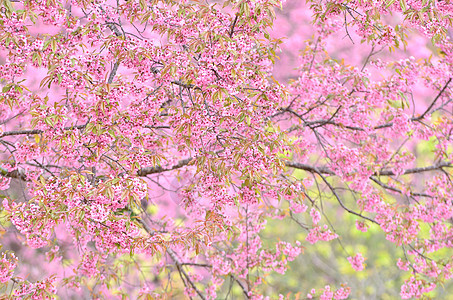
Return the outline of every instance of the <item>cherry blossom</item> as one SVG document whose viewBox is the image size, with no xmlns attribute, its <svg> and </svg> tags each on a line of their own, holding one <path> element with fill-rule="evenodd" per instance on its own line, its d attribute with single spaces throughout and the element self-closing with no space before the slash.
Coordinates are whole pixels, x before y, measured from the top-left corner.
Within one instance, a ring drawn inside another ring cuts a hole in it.
<svg viewBox="0 0 453 300">
<path fill-rule="evenodd" d="M 0 2 L 0 178 L 2 254 L 0 264 L 0 290 L 14 298 L 47 299 L 58 297 L 105 299 L 119 298 L 160 299 L 175 297 L 214 299 L 231 295 L 248 299 L 285 299 L 293 296 L 269 285 L 276 276 L 286 277 L 306 257 L 304 251 L 337 244 L 353 247 L 340 225 L 351 224 L 351 236 L 369 237 L 378 232 L 400 253 L 391 259 L 396 269 L 406 274 L 399 294 L 404 299 L 423 297 L 452 278 L 453 212 L 452 150 L 453 7 L 448 1 L 338 0 L 307 1 L 291 0 L 168 1 L 156 0 L 110 1 L 7 0 Z M 298 293 L 310 299 L 348 299 L 355 287 L 326 280 Z M 365 270 L 364 257 L 360 253 L 335 259 L 348 260 L 355 271 Z"/>
</svg>

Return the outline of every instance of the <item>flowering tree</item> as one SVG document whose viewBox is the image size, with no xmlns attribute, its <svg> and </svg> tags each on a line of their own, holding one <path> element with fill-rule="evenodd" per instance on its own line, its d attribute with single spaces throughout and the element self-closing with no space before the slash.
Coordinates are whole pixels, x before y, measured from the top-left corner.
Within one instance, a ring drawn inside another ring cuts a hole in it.
<svg viewBox="0 0 453 300">
<path fill-rule="evenodd" d="M 234 294 L 251 300 L 277 296 L 267 289 L 266 278 L 275 272 L 284 274 L 289 263 L 314 244 L 340 241 L 335 225 L 348 216 L 353 216 L 359 233 L 378 228 L 402 255 L 393 262 L 408 274 L 400 291 L 401 298 L 422 297 L 453 277 L 453 186 L 451 169 L 453 158 L 453 103 L 452 99 L 453 45 L 448 36 L 453 17 L 453 3 L 433 0 L 310 1 L 305 5 L 296 1 L 262 0 L 211 1 L 167 0 L 112 1 L 0 0 L 0 75 L 2 90 L 0 97 L 0 173 L 2 242 L 0 270 L 1 291 L 13 298 L 107 298 L 120 297 L 148 299 L 229 297 Z M 331 287 L 327 281 L 317 286 L 280 297 L 346 299 L 353 290 L 346 284 Z M 296 225 L 305 237 L 299 241 L 265 238 L 266 222 L 276 219 Z M 358 273 L 366 267 L 364 254 L 355 251 L 345 258 Z M 312 23 L 293 15 L 276 14 L 276 9 L 291 12 L 291 6 L 309 14 Z M 285 32 L 284 23 L 303 28 L 299 33 Z M 279 49 L 285 50 L 282 64 L 278 60 Z M 300 32 L 308 35 L 303 43 Z M 290 36 L 285 44 L 282 33 Z"/>
</svg>

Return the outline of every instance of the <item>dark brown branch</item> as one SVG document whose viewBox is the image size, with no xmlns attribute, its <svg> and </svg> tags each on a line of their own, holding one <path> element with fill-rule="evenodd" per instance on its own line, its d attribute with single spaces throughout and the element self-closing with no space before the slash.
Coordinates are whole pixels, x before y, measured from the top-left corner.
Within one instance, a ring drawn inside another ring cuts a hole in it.
<svg viewBox="0 0 453 300">
<path fill-rule="evenodd" d="M 201 299 L 205 300 L 206 298 L 196 286 L 190 278 L 183 268 L 183 264 L 178 258 L 176 254 L 172 249 L 168 248 L 167 249 L 166 251 L 175 263 L 178 271 L 180 274 L 181 278 L 184 283 L 183 275 L 187 281 L 188 282 L 189 282 L 192 287 L 199 296 Z M 147 233 L 152 237 L 154 233 L 152 229 L 150 229 L 148 225 L 139 218 L 137 220 L 143 227 Z"/>
<path fill-rule="evenodd" d="M 0 138 L 7 136 L 24 135 L 40 134 L 43 133 L 43 130 L 40 130 L 36 129 L 34 130 L 23 130 L 7 131 L 0 134 Z M 87 126 L 85 125 L 75 125 L 77 126 L 72 126 L 64 127 L 64 130 L 81 129 L 85 128 Z"/>
<path fill-rule="evenodd" d="M 119 67 L 119 61 L 116 61 L 114 65 L 112 70 L 109 76 L 108 81 L 107 83 L 110 84 L 112 83 L 115 76 Z"/>
<path fill-rule="evenodd" d="M 185 263 L 181 263 L 182 266 L 193 266 L 197 267 L 212 268 L 212 265 L 199 263 L 191 263 L 187 262 Z"/>
<path fill-rule="evenodd" d="M 290 212 L 290 218 L 297 224 L 302 228 L 308 231 L 309 231 L 310 228 L 306 225 L 302 223 L 294 217 L 294 215 L 290 209 L 289 214 Z"/>
<path fill-rule="evenodd" d="M 180 161 L 175 165 L 171 166 L 167 168 L 164 168 L 160 166 L 156 167 L 152 167 L 144 168 L 138 171 L 137 174 L 139 176 L 146 176 L 152 174 L 161 173 L 181 168 L 189 164 L 192 160 L 191 156 L 190 158 L 185 159 Z M 17 170 L 16 170 L 9 172 L 5 169 L 0 167 L 0 175 L 6 177 L 20 179 L 24 181 L 27 181 L 25 174 L 22 173 Z"/>
<path fill-rule="evenodd" d="M 192 158 L 188 158 L 178 162 L 177 164 L 166 168 L 160 167 L 162 166 L 154 167 L 144 168 L 138 171 L 137 174 L 139 176 L 146 176 L 152 174 L 161 173 L 181 168 L 189 164 L 192 160 Z M 22 173 L 17 170 L 16 170 L 9 172 L 6 170 L 0 167 L 0 175 L 4 176 L 5 177 L 21 179 L 25 181 L 26 181 L 26 176 Z"/>
<path fill-rule="evenodd" d="M 106 23 L 110 30 L 118 37 L 122 36 L 123 35 L 120 31 L 116 26 L 116 23 L 110 22 L 108 23 Z"/>
<path fill-rule="evenodd" d="M 304 122 L 305 125 L 310 127 L 315 124 L 314 128 L 323 126 L 324 125 L 332 125 L 353 130 L 364 131 L 365 129 L 360 127 L 340 124 L 333 122 L 333 119 L 337 113 L 338 109 L 330 118 L 326 120 L 322 120 L 308 121 L 304 120 L 301 115 L 294 111 L 289 108 L 284 108 L 280 111 L 284 112 L 288 112 L 294 115 Z M 450 78 L 439 92 L 430 105 L 421 116 L 411 118 L 410 121 L 419 121 L 425 117 L 434 106 L 437 101 L 445 91 L 453 78 Z M 389 122 L 384 124 L 373 127 L 374 130 L 381 129 L 391 127 L 393 126 L 393 122 Z"/>
<path fill-rule="evenodd" d="M 7 136 L 20 135 L 40 134 L 44 131 L 41 130 L 18 130 L 14 131 L 9 131 L 1 133 L 0 134 L 0 138 Z"/>
<path fill-rule="evenodd" d="M 312 173 L 327 174 L 332 175 L 336 175 L 334 172 L 326 167 L 317 167 L 306 164 L 295 162 L 287 162 L 284 164 L 288 167 L 290 167 L 307 171 Z"/>
<path fill-rule="evenodd" d="M 172 81 L 171 83 L 182 87 L 188 89 L 192 89 L 192 88 L 200 90 L 202 89 L 192 84 L 186 84 L 181 81 L 177 80 L 176 81 Z"/>
<path fill-rule="evenodd" d="M 191 156 L 190 158 L 185 159 L 180 161 L 175 165 L 172 166 L 168 168 L 164 168 L 160 166 L 156 167 L 150 167 L 144 168 L 138 171 L 138 175 L 141 176 L 146 176 L 150 174 L 160 173 L 177 169 L 181 168 L 189 164 L 192 160 Z"/>
<path fill-rule="evenodd" d="M 336 175 L 334 172 L 326 167 L 316 167 L 305 164 L 294 162 L 286 162 L 285 164 L 286 166 L 307 171 L 320 176 L 331 191 L 334 196 L 337 200 L 341 207 L 351 214 L 355 215 L 370 221 L 377 224 L 379 223 L 374 220 L 369 218 L 347 208 L 344 204 L 332 185 L 328 182 L 326 178 L 323 174 Z M 452 163 L 444 162 L 439 163 L 431 166 L 419 168 L 415 168 L 409 169 L 404 170 L 402 174 L 411 174 L 425 172 L 427 171 L 440 170 L 445 167 L 453 167 Z M 378 173 L 373 174 L 370 179 L 382 187 L 386 189 L 401 193 L 402 191 L 392 187 L 386 185 L 373 177 L 374 176 L 388 176 L 395 175 L 394 171 L 387 170 L 389 171 L 383 171 L 377 174 Z M 415 196 L 430 197 L 429 195 L 421 193 L 411 193 L 411 196 Z"/>
<path fill-rule="evenodd" d="M 376 221 L 363 215 L 352 210 L 346 207 L 337 193 L 334 188 L 328 181 L 321 173 L 316 173 L 320 176 L 331 191 L 337 200 L 341 207 L 349 213 L 357 216 L 367 220 L 371 222 L 379 225 L 380 224 Z"/>
<path fill-rule="evenodd" d="M 173 250 L 168 248 L 167 251 L 167 252 L 169 255 L 173 260 L 174 261 L 179 272 L 182 273 L 187 281 L 188 282 L 189 282 L 191 286 L 199 296 L 201 299 L 206 300 L 206 298 L 196 286 L 192 280 L 190 278 L 186 272 L 183 268 L 182 264 L 178 258 L 176 254 Z M 182 275 L 181 278 L 182 280 Z"/>
<path fill-rule="evenodd" d="M 331 117 L 327 120 L 326 121 L 315 126 L 311 127 L 312 129 L 323 126 L 323 125 L 328 123 L 332 121 L 338 113 L 342 107 L 341 105 L 340 105 Z"/>
<path fill-rule="evenodd" d="M 229 36 L 231 39 L 234 33 L 234 28 L 237 22 L 238 18 L 238 13 L 237 13 L 233 22 L 231 26 L 231 30 L 230 31 Z"/>
<path fill-rule="evenodd" d="M 154 129 L 169 129 L 172 127 L 164 125 L 162 126 L 156 126 L 146 125 L 142 127 L 145 127 L 143 128 Z"/>
<path fill-rule="evenodd" d="M 313 173 L 333 175 L 337 175 L 333 171 L 328 168 L 323 166 L 317 167 L 306 164 L 295 162 L 285 162 L 285 166 L 307 171 Z M 436 170 L 439 170 L 446 167 L 453 167 L 453 164 L 446 162 L 441 162 L 431 166 L 416 168 L 407 169 L 402 172 L 402 175 L 410 174 L 419 173 Z M 374 173 L 372 176 L 392 176 L 397 174 L 390 170 L 382 170 L 384 171 Z"/>
<path fill-rule="evenodd" d="M 6 177 L 11 178 L 20 179 L 24 181 L 28 181 L 25 175 L 26 174 L 24 174 L 18 170 L 17 169 L 9 172 L 3 168 L 1 166 L 0 169 L 0 175 Z"/>
<path fill-rule="evenodd" d="M 117 60 L 114 65 L 112 70 L 109 76 L 108 81 L 107 83 L 110 84 L 112 83 L 115 76 L 119 67 L 120 62 Z M 107 25 L 112 32 L 118 37 L 122 36 L 123 35 L 116 26 L 115 24 L 109 23 L 111 24 L 107 24 Z"/>
<path fill-rule="evenodd" d="M 385 189 L 398 193 L 403 195 L 404 194 L 402 190 L 396 188 L 388 185 L 378 180 L 372 176 L 370 179 L 377 184 Z M 416 193 L 410 192 L 410 196 L 415 196 L 422 197 L 433 198 L 433 197 L 427 194 L 423 193 Z"/>
<path fill-rule="evenodd" d="M 316 127 L 319 127 L 325 125 L 331 125 L 343 128 L 348 128 L 346 129 L 361 131 L 365 131 L 363 128 L 355 126 L 345 125 L 340 123 L 336 123 L 331 120 L 317 120 L 313 121 L 307 121 L 306 120 L 305 125 L 311 126 L 312 125 L 316 125 Z M 322 125 L 317 125 L 317 124 L 321 124 Z"/>
<path fill-rule="evenodd" d="M 244 296 L 245 294 L 246 299 L 250 299 L 250 297 L 248 293 L 246 288 L 239 279 L 234 276 L 235 275 L 230 274 L 230 275 L 234 280 L 240 287 L 242 289 Z"/>
<path fill-rule="evenodd" d="M 416 118 L 413 118 L 413 120 L 417 121 L 422 119 L 426 116 L 425 115 L 429 113 L 429 112 L 433 107 L 437 101 L 441 96 L 444 92 L 452 80 L 452 78 L 449 78 L 449 79 L 441 90 L 437 95 L 430 105 L 425 111 L 423 114 Z"/>
<path fill-rule="evenodd" d="M 441 162 L 439 163 L 431 166 L 416 168 L 407 169 L 403 171 L 402 175 L 418 173 L 422 173 L 423 172 L 437 170 L 441 169 L 445 167 L 451 167 L 453 166 L 451 163 L 445 162 Z M 375 176 L 380 176 L 378 175 L 385 176 L 389 176 L 396 175 L 393 171 L 389 170 L 384 170 L 384 171 L 373 174 Z"/>
<path fill-rule="evenodd" d="M 0 138 L 7 136 L 25 135 L 42 134 L 44 130 L 33 129 L 29 129 L 31 130 L 23 130 L 5 131 L 7 132 L 0 133 Z M 86 127 L 86 124 L 84 125 L 68 126 L 63 128 L 64 130 L 83 129 Z M 170 126 L 156 126 L 146 125 L 142 127 L 153 129 L 170 129 Z"/>
<path fill-rule="evenodd" d="M 349 33 L 348 29 L 348 25 L 346 16 L 346 12 L 344 11 L 342 12 L 344 13 L 345 27 L 346 35 L 348 36 L 352 43 L 353 44 L 355 44 L 352 38 Z"/>
<path fill-rule="evenodd" d="M 20 112 L 15 115 L 8 118 L 0 122 L 0 125 L 6 124 L 8 122 L 20 115 L 24 113 L 26 111 L 24 110 Z"/>
<path fill-rule="evenodd" d="M 337 110 L 330 119 L 324 120 L 307 121 L 300 115 L 296 112 L 291 109 L 287 108 L 286 108 L 281 111 L 286 112 L 288 112 L 294 115 L 301 120 L 304 124 L 306 126 L 313 128 L 320 127 L 324 125 L 332 125 L 349 129 L 354 130 L 364 131 L 364 129 L 360 127 L 351 126 L 347 125 L 339 124 L 332 121 L 333 118 L 337 113 L 339 109 L 337 109 Z M 314 126 L 312 127 L 312 125 L 316 125 Z M 275 115 L 276 116 L 279 114 Z"/>
</svg>

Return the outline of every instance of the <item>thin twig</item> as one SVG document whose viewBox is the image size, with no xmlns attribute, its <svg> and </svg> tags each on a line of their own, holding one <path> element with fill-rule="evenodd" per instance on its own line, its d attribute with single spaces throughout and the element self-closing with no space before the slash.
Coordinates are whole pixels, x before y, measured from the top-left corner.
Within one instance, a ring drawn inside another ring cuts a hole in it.
<svg viewBox="0 0 453 300">
<path fill-rule="evenodd" d="M 447 88 L 450 83 L 452 80 L 452 78 L 449 78 L 449 79 L 441 90 L 437 95 L 430 105 L 425 111 L 423 114 L 416 118 L 413 119 L 416 121 L 423 119 L 426 114 L 428 114 L 431 109 L 432 109 L 436 102 L 441 96 Z"/>
</svg>

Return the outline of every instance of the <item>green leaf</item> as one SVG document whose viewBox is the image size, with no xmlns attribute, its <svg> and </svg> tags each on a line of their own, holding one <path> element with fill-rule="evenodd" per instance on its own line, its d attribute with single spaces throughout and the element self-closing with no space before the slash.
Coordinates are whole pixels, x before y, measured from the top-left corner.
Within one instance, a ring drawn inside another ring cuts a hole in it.
<svg viewBox="0 0 453 300">
<path fill-rule="evenodd" d="M 386 4 L 386 8 L 389 8 L 395 1 L 396 0 L 391 0 Z"/>
</svg>

